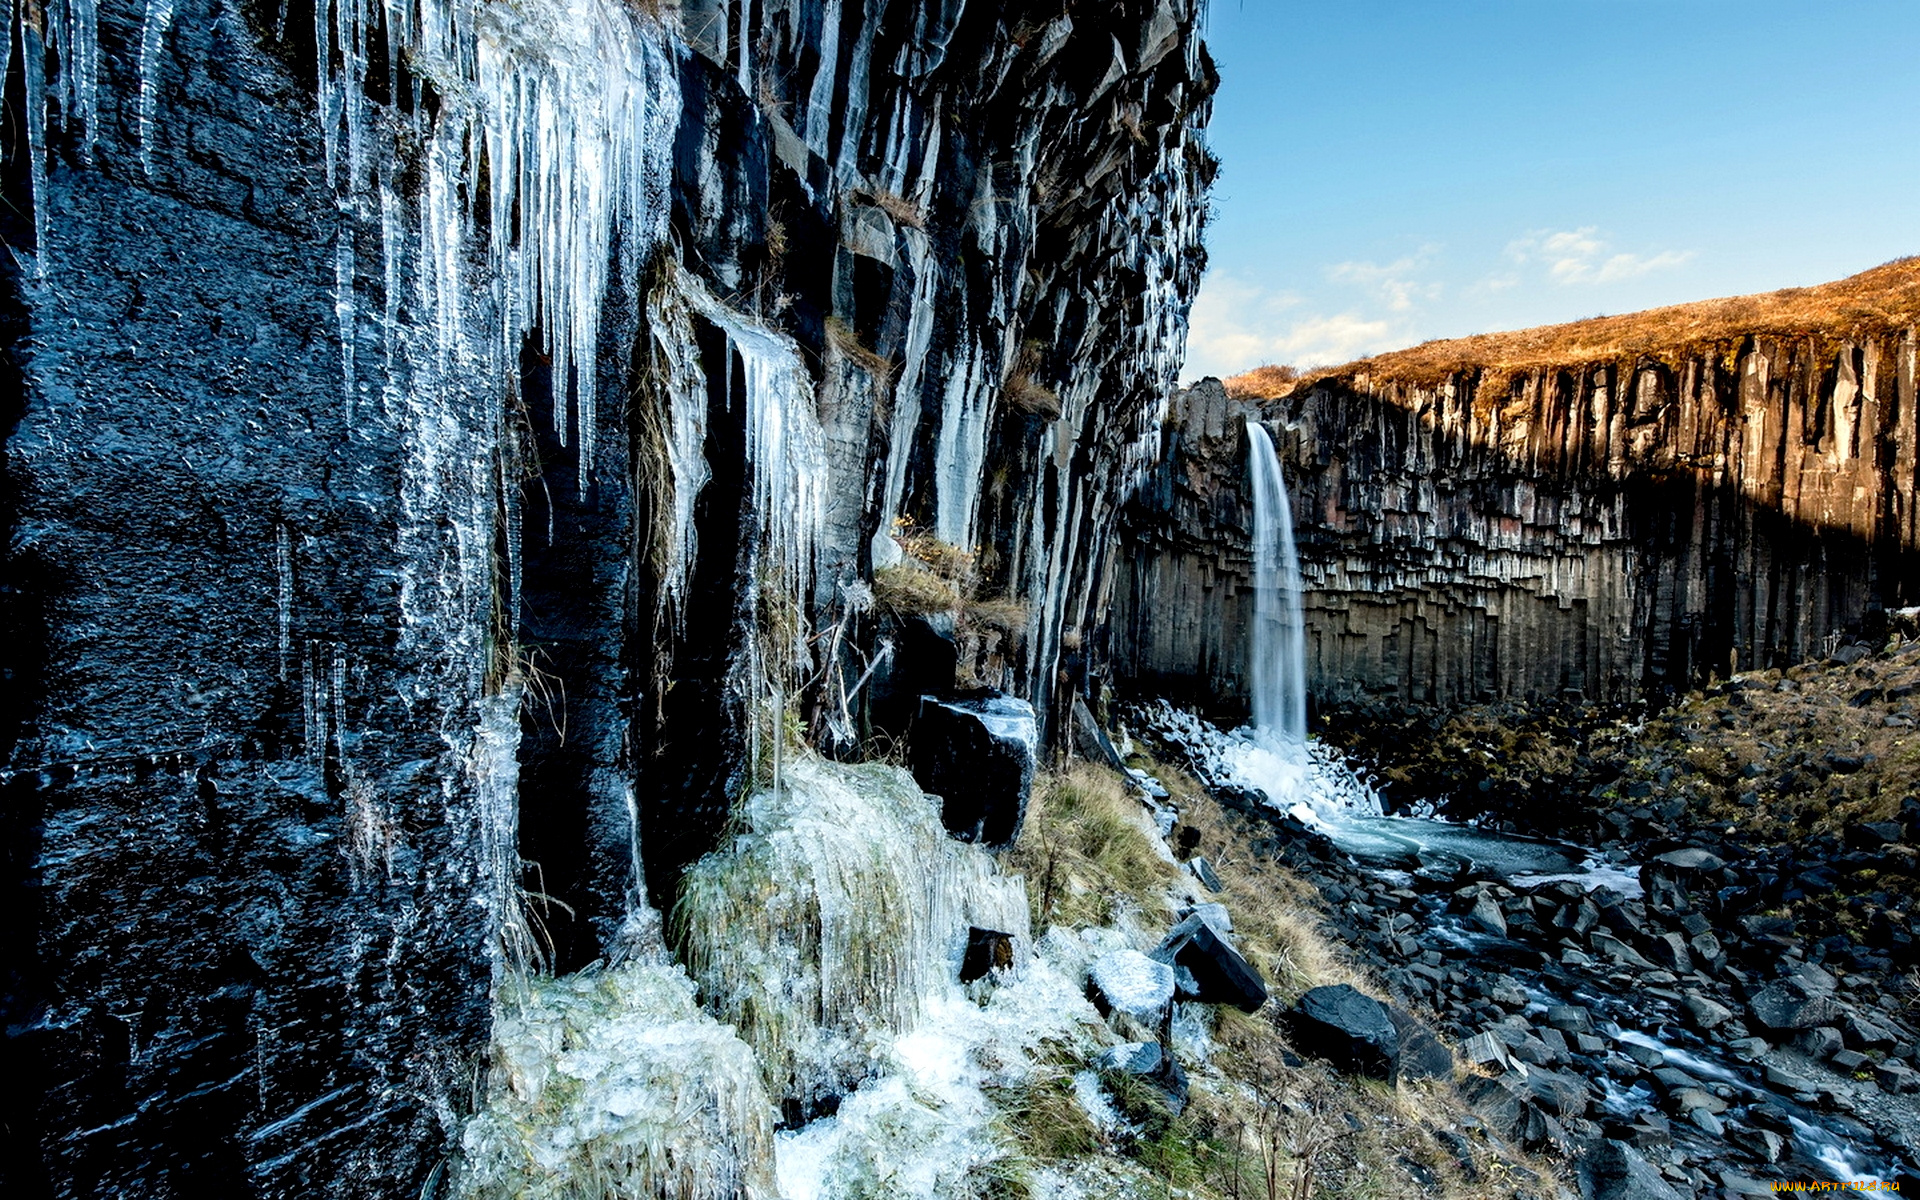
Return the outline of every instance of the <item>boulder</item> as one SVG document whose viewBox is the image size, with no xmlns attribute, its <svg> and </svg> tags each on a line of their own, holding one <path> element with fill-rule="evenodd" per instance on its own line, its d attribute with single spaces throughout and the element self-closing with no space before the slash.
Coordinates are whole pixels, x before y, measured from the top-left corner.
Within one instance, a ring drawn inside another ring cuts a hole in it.
<svg viewBox="0 0 1920 1200">
<path fill-rule="evenodd" d="M 1681 871 L 1715 871 L 1723 869 L 1725 865 L 1724 861 L 1711 853 L 1701 849 L 1689 847 L 1668 852 L 1654 857 L 1651 862 Z"/>
<path fill-rule="evenodd" d="M 1794 1040 L 1795 1048 L 1816 1060 L 1829 1058 L 1844 1048 L 1844 1039 L 1840 1030 L 1829 1025 L 1803 1030 Z"/>
<path fill-rule="evenodd" d="M 1680 933 L 1671 931 L 1652 935 L 1642 942 L 1645 957 L 1660 966 L 1681 974 L 1692 973 L 1693 965 L 1684 937 Z"/>
<path fill-rule="evenodd" d="M 1693 1024 L 1703 1030 L 1713 1030 L 1733 1017 L 1733 1010 L 1722 1004 L 1697 992 L 1686 992 L 1682 999 L 1682 1006 Z"/>
<path fill-rule="evenodd" d="M 1906 1094 L 1920 1090 L 1920 1076 L 1903 1064 L 1894 1060 L 1874 1065 L 1873 1070 L 1875 1081 L 1881 1089 L 1891 1094 Z"/>
<path fill-rule="evenodd" d="M 1400 1048 L 1398 1032 L 1386 1006 L 1351 986 L 1344 984 L 1313 988 L 1302 996 L 1287 1020 L 1297 1049 L 1334 1063 L 1339 1069 L 1393 1082 L 1396 1077 L 1396 1063 Z"/>
<path fill-rule="evenodd" d="M 1098 1070 L 1111 1070 L 1142 1077 L 1151 1076 L 1163 1069 L 1166 1056 L 1161 1046 L 1154 1042 L 1127 1042 L 1105 1049 L 1095 1059 L 1093 1065 Z"/>
<path fill-rule="evenodd" d="M 1528 1114 L 1538 1114 L 1523 1093 L 1524 1084 L 1511 1076 L 1492 1077 L 1474 1076 L 1461 1087 L 1461 1096 L 1477 1116 L 1497 1135 L 1509 1141 L 1519 1141 L 1526 1127 Z"/>
<path fill-rule="evenodd" d="M 1472 1036 L 1462 1045 L 1462 1052 L 1467 1061 L 1475 1065 L 1493 1067 L 1503 1070 L 1511 1069 L 1512 1061 L 1504 1041 L 1489 1032 L 1483 1031 Z"/>
<path fill-rule="evenodd" d="M 1765 1029 L 1778 1033 L 1838 1024 L 1842 1015 L 1840 1007 L 1830 995 L 1814 991 L 1795 981 L 1783 981 L 1762 988 L 1748 998 L 1748 1008 L 1755 1021 Z"/>
<path fill-rule="evenodd" d="M 1594 951 L 1625 965 L 1648 970 L 1654 969 L 1654 965 L 1627 944 L 1611 934 L 1595 930 L 1592 936 L 1591 941 Z"/>
<path fill-rule="evenodd" d="M 1130 949 L 1115 952 L 1097 959 L 1090 968 L 1089 980 L 1097 1002 L 1103 1004 L 1106 1010 L 1117 1010 L 1149 1025 L 1157 1024 L 1174 996 L 1175 980 L 1173 967 Z"/>
<path fill-rule="evenodd" d="M 923 695 L 911 736 L 911 766 L 916 780 L 925 791 L 942 799 L 942 823 L 956 839 L 996 847 L 1009 845 L 1018 834 L 1026 809 L 1037 759 L 1037 722 L 1029 703 L 997 692 L 983 692 L 961 699 L 943 700 Z"/>
<path fill-rule="evenodd" d="M 1396 1006 L 1388 1008 L 1400 1042 L 1396 1063 L 1398 1077 L 1404 1079 L 1427 1079 L 1450 1080 L 1453 1074 L 1454 1062 L 1453 1054 L 1423 1022 Z"/>
<path fill-rule="evenodd" d="M 1598 1146 L 1580 1162 L 1579 1169 L 1581 1191 L 1585 1200 L 1682 1200 L 1682 1196 L 1638 1152 L 1622 1141 L 1609 1139 Z"/>
<path fill-rule="evenodd" d="M 1553 1028 L 1570 1034 L 1591 1033 L 1593 1029 L 1590 1012 L 1584 1007 L 1573 1005 L 1552 1005 L 1547 1008 L 1545 1015 L 1547 1023 Z"/>
<path fill-rule="evenodd" d="M 1573 1074 L 1537 1067 L 1529 1071 L 1526 1081 L 1527 1087 L 1535 1102 L 1545 1111 L 1559 1117 L 1582 1117 L 1588 1109 L 1588 1087 L 1584 1080 Z"/>
<path fill-rule="evenodd" d="M 1196 912 L 1177 924 L 1151 956 L 1157 961 L 1181 969 L 1190 980 L 1179 998 L 1215 1004 L 1229 1004 L 1249 1013 L 1257 1011 L 1268 999 L 1267 987 L 1259 971 L 1246 961 L 1201 913 Z"/>
<path fill-rule="evenodd" d="M 1125 764 L 1111 740 L 1094 715 L 1083 697 L 1076 695 L 1073 700 L 1071 711 L 1074 744 L 1077 751 L 1087 760 L 1120 771 L 1126 771 Z"/>
<path fill-rule="evenodd" d="M 1196 857 L 1189 860 L 1186 865 L 1191 874 L 1205 887 L 1211 892 L 1218 893 L 1224 890 L 1223 885 L 1210 861 L 1204 857 Z"/>
<path fill-rule="evenodd" d="M 986 976 L 993 971 L 1011 968 L 1013 964 L 1013 937 L 1007 933 L 970 926 L 968 933 L 968 942 L 963 956 L 959 978 L 961 983 L 970 983 Z"/>
</svg>

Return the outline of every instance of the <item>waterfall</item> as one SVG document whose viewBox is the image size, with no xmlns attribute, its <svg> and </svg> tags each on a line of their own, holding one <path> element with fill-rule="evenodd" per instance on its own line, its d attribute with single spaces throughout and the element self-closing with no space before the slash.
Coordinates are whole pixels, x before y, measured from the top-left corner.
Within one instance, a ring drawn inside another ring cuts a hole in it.
<svg viewBox="0 0 1920 1200">
<path fill-rule="evenodd" d="M 1263 792 L 1271 805 L 1311 825 L 1324 827 L 1382 813 L 1381 801 L 1370 785 L 1351 770 L 1337 751 L 1307 737 L 1305 643 L 1301 579 L 1289 500 L 1282 468 L 1270 435 L 1255 418 L 1246 420 L 1253 508 L 1254 612 L 1249 631 L 1252 723 L 1214 750 L 1221 776 Z"/>
<path fill-rule="evenodd" d="M 1251 703 L 1254 728 L 1280 743 L 1304 744 L 1306 739 L 1306 678 L 1302 585 L 1293 530 L 1293 521 L 1282 468 L 1269 433 L 1257 420 L 1246 421 L 1254 516 L 1253 556 L 1254 560 L 1255 615 L 1251 628 Z"/>
</svg>

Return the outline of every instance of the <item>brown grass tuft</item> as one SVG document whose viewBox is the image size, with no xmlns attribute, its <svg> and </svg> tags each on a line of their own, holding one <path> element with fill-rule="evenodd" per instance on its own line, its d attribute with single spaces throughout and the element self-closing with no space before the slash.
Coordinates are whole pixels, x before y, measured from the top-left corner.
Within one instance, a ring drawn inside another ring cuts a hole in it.
<svg viewBox="0 0 1920 1200">
<path fill-rule="evenodd" d="M 863 344 L 854 330 L 840 318 L 829 316 L 825 322 L 827 341 L 832 350 L 882 384 L 890 383 L 897 368 L 897 363 Z"/>
<path fill-rule="evenodd" d="M 881 210 L 898 225 L 919 229 L 925 229 L 926 215 L 920 204 L 888 190 L 854 190 L 850 195 L 853 202 Z"/>
</svg>

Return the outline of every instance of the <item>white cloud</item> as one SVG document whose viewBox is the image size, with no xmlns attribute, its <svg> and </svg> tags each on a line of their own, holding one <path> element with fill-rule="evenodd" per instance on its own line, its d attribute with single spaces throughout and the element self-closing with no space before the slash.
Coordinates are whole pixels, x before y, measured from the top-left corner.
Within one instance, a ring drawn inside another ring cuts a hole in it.
<svg viewBox="0 0 1920 1200">
<path fill-rule="evenodd" d="M 1330 280 L 1357 284 L 1372 290 L 1393 312 L 1410 312 L 1417 300 L 1438 299 L 1442 290 L 1442 284 L 1422 281 L 1414 277 L 1432 260 L 1439 246 L 1428 244 L 1413 254 L 1383 265 L 1367 261 L 1347 261 L 1332 265 L 1326 272 Z"/>
<path fill-rule="evenodd" d="M 1293 293 L 1260 287 L 1228 276 L 1208 276 L 1193 306 L 1184 374 L 1188 380 L 1207 375 L 1227 376 L 1267 364 L 1287 364 L 1302 368 L 1340 363 L 1404 343 L 1405 335 L 1393 322 L 1350 311 L 1332 314 L 1302 311 L 1302 299 Z"/>
<path fill-rule="evenodd" d="M 1664 251 L 1646 255 L 1624 252 L 1609 252 L 1612 246 L 1600 236 L 1596 225 L 1561 231 L 1535 230 L 1509 243 L 1506 254 L 1518 265 L 1543 267 L 1548 280 L 1564 285 L 1616 282 L 1684 264 L 1695 256 L 1693 251 Z M 1489 286 L 1511 286 L 1503 282 L 1487 281 Z"/>
</svg>

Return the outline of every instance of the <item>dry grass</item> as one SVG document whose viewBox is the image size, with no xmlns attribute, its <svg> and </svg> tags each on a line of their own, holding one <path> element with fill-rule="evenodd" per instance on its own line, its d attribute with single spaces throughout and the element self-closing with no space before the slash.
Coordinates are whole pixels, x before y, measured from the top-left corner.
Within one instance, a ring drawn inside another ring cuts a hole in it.
<svg viewBox="0 0 1920 1200">
<path fill-rule="evenodd" d="M 853 202 L 881 210 L 897 224 L 917 229 L 924 229 L 926 221 L 925 211 L 912 200 L 892 192 L 881 190 L 855 190 L 850 197 Z"/>
<path fill-rule="evenodd" d="M 1036 936 L 1054 924 L 1078 927 L 1109 925 L 1123 909 L 1170 919 L 1169 893 L 1182 885 L 1182 872 L 1156 854 L 1148 835 L 1145 812 L 1138 800 L 1128 794 L 1114 771 L 1078 762 L 1062 772 L 1038 778 L 1020 838 L 1005 858 L 1008 870 L 1025 874 Z"/>
<path fill-rule="evenodd" d="M 828 344 L 834 352 L 866 373 L 878 383 L 883 385 L 891 382 L 898 366 L 895 362 L 871 349 L 861 342 L 856 332 L 842 319 L 830 316 L 824 321 Z"/>
<path fill-rule="evenodd" d="M 1438 1134 L 1471 1124 L 1448 1084 L 1382 1084 L 1343 1076 L 1321 1063 L 1288 1065 L 1290 1050 L 1274 1015 L 1308 986 L 1344 982 L 1380 993 L 1320 928 L 1317 897 L 1301 880 L 1244 849 L 1261 830 L 1221 807 L 1185 774 L 1140 755 L 1134 759 L 1163 782 L 1226 887 L 1217 898 L 1230 909 L 1239 948 L 1266 973 L 1278 1002 L 1251 1016 L 1230 1008 L 1217 1009 L 1212 1067 L 1196 1072 L 1189 1108 L 1176 1117 L 1155 1089 L 1132 1077 L 1103 1072 L 1102 1085 L 1135 1132 L 1112 1145 L 1091 1129 L 1072 1098 L 1063 1060 L 1045 1065 L 1028 1088 L 998 1098 L 1023 1157 L 1033 1162 L 1117 1154 L 1152 1181 L 1152 1189 L 1182 1189 L 1195 1200 L 1296 1200 L 1342 1196 L 1405 1200 L 1434 1195 L 1459 1200 L 1537 1193 L 1549 1165 L 1470 1136 L 1466 1166 Z M 1174 902 L 1200 891 L 1196 881 L 1155 853 L 1144 809 L 1115 772 L 1082 762 L 1039 780 L 1022 836 L 1003 864 L 1026 875 L 1035 929 L 1109 924 L 1124 909 L 1148 926 L 1174 916 Z"/>
<path fill-rule="evenodd" d="M 1712 352 L 1726 352 L 1750 336 L 1836 340 L 1894 333 L 1920 323 L 1920 257 L 1906 257 L 1838 281 L 1810 287 L 1710 300 L 1515 331 L 1436 341 L 1338 366 L 1300 374 L 1287 367 L 1262 367 L 1225 381 L 1230 394 L 1242 398 L 1276 398 L 1320 381 L 1365 381 L 1373 387 L 1390 382 L 1432 386 L 1454 375 L 1477 372 L 1504 378 L 1540 369 L 1649 358 L 1671 362 Z"/>
<path fill-rule="evenodd" d="M 1810 834 L 1839 834 L 1852 825 L 1895 818 L 1904 797 L 1920 793 L 1920 723 L 1920 702 L 1920 642 L 1908 641 L 1853 667 L 1816 663 L 1740 674 L 1733 681 L 1738 695 L 1693 693 L 1642 727 L 1610 733 L 1624 767 L 1616 792 L 1637 779 L 1653 783 L 1654 799 L 1682 799 L 1711 826 L 1733 826 L 1748 837 L 1783 843 Z M 1846 773 L 1825 770 L 1830 754 L 1856 760 L 1862 765 Z"/>
<path fill-rule="evenodd" d="M 1052 420 L 1058 419 L 1063 411 L 1058 394 L 1035 379 L 1027 368 L 1018 368 L 1010 374 L 1003 387 L 1001 399 L 1004 403 L 1014 410 Z"/>
<path fill-rule="evenodd" d="M 1288 1003 L 1313 987 L 1343 982 L 1378 995 L 1381 989 L 1339 949 L 1338 944 L 1321 930 L 1317 916 L 1317 895 L 1311 887 L 1285 869 L 1252 854 L 1246 846 L 1262 832 L 1243 817 L 1224 808 L 1186 773 L 1138 754 L 1132 761 L 1163 782 L 1180 813 L 1181 823 L 1199 834 L 1197 853 L 1209 859 L 1225 889 L 1217 898 L 1231 910 L 1242 951 L 1264 972 L 1277 999 Z"/>
<path fill-rule="evenodd" d="M 960 595 L 951 582 L 924 568 L 903 563 L 875 570 L 873 585 L 875 601 L 899 615 L 918 616 L 957 610 L 961 603 Z"/>
<path fill-rule="evenodd" d="M 1258 367 L 1227 379 L 1224 384 L 1229 396 L 1236 399 L 1260 399 L 1287 395 L 1301 375 L 1295 368 L 1285 365 L 1267 365 Z"/>
</svg>

